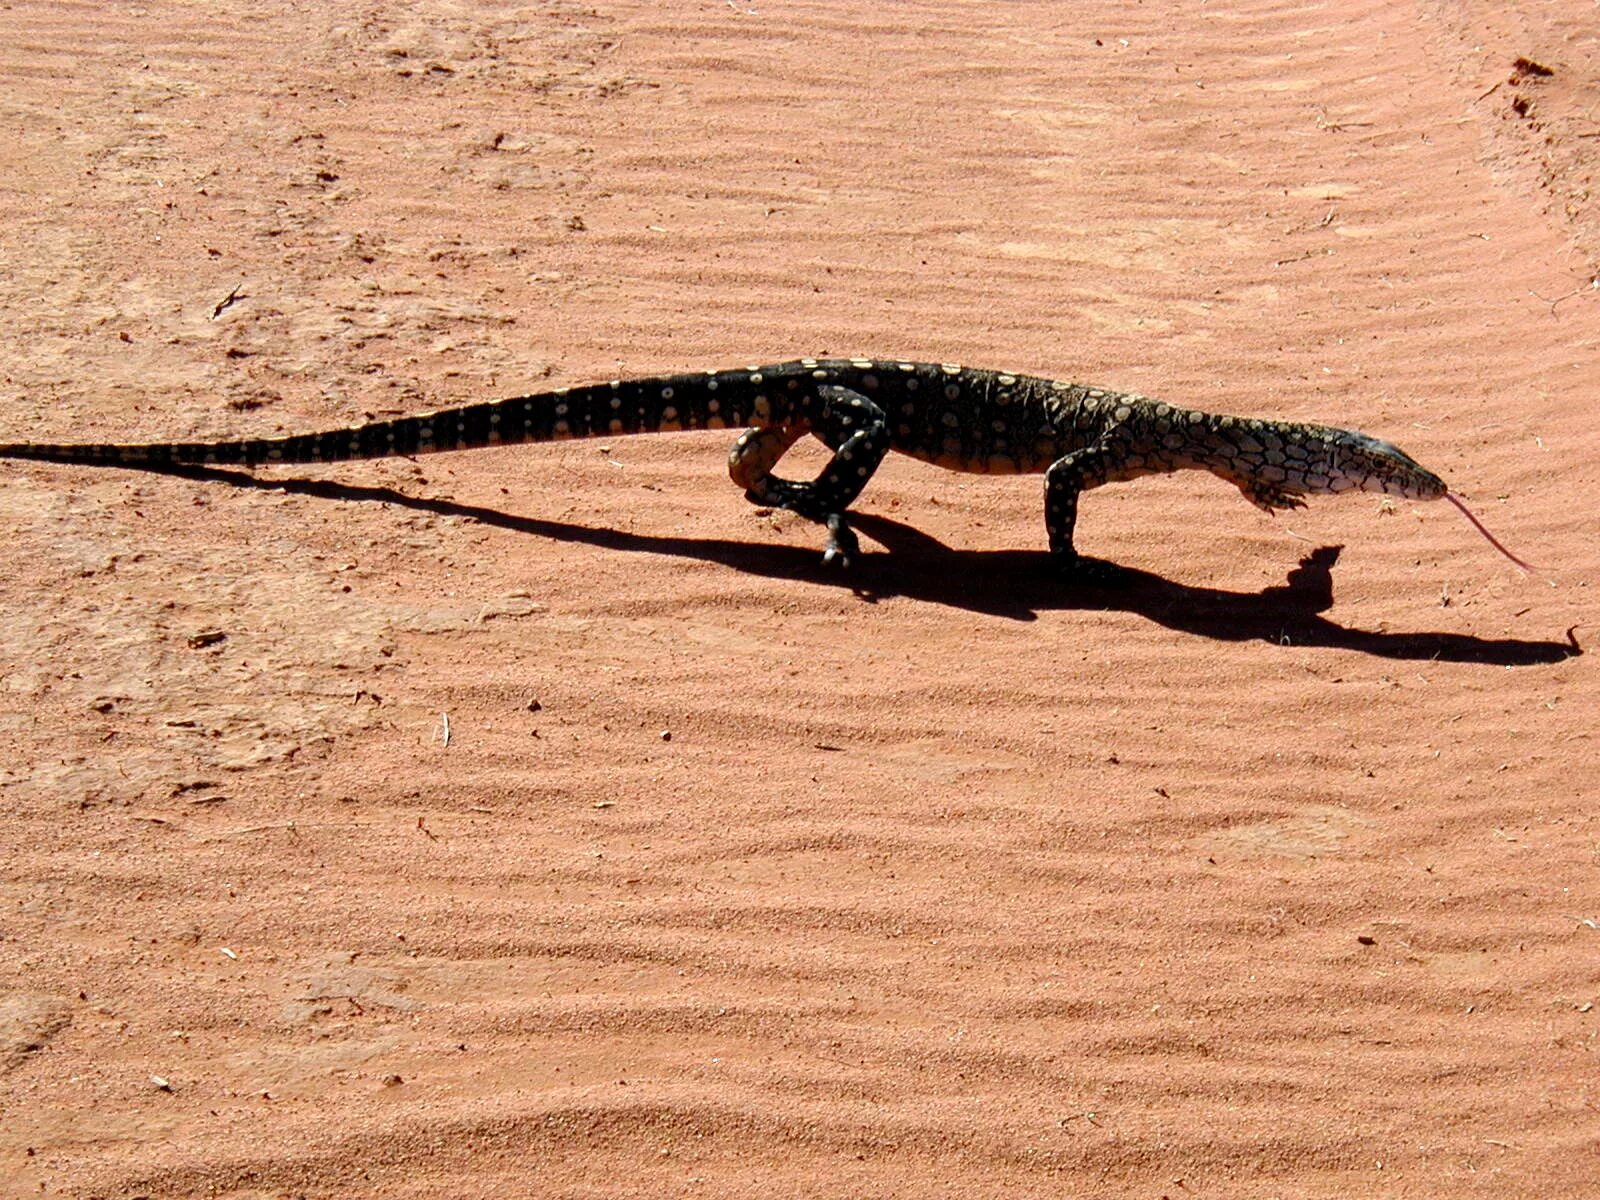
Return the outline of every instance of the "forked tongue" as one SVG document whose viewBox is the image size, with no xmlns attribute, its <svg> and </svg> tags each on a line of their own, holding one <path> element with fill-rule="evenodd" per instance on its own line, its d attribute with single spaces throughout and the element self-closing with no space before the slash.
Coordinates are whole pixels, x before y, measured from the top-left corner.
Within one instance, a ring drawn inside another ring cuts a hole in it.
<svg viewBox="0 0 1600 1200">
<path fill-rule="evenodd" d="M 1447 491 L 1443 496 L 1454 504 L 1491 545 L 1510 561 L 1525 572 L 1542 574 L 1541 569 L 1534 566 L 1515 555 L 1502 544 L 1455 494 Z"/>
</svg>

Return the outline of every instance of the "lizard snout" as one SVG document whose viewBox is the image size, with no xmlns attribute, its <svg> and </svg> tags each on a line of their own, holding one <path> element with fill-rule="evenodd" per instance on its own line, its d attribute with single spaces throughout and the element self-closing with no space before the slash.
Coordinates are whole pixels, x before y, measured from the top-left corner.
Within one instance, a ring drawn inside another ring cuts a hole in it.
<svg viewBox="0 0 1600 1200">
<path fill-rule="evenodd" d="M 1448 487 L 1443 479 L 1417 462 L 1393 444 L 1364 434 L 1349 432 L 1335 446 L 1334 471 L 1356 480 L 1360 489 L 1418 500 L 1439 499 L 1448 493 Z"/>
</svg>

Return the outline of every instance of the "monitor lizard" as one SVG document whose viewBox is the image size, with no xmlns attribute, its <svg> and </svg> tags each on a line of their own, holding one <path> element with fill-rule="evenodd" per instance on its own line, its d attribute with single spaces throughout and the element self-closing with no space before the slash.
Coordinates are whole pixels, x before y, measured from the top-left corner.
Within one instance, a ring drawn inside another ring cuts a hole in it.
<svg viewBox="0 0 1600 1200">
<path fill-rule="evenodd" d="M 992 474 L 1044 474 L 1045 521 L 1052 562 L 1069 574 L 1085 567 L 1073 541 L 1080 492 L 1104 484 L 1186 469 L 1207 470 L 1229 482 L 1264 512 L 1304 507 L 1304 496 L 1366 490 L 1414 500 L 1451 499 L 1511 561 L 1525 565 L 1496 541 L 1439 478 L 1392 444 L 1355 431 L 1313 424 L 1213 414 L 1101 388 L 1022 374 L 889 359 L 807 358 L 773 365 L 612 380 L 310 433 L 216 441 L 94 444 L 0 443 L 0 458 L 157 470 L 182 466 L 304 464 L 629 434 L 748 427 L 735 441 L 727 464 L 733 481 L 756 504 L 791 511 L 826 527 L 824 562 L 847 566 L 859 547 L 846 514 L 889 449 L 955 471 Z M 781 457 L 808 432 L 834 452 L 815 480 L 800 483 L 771 473 Z"/>
</svg>

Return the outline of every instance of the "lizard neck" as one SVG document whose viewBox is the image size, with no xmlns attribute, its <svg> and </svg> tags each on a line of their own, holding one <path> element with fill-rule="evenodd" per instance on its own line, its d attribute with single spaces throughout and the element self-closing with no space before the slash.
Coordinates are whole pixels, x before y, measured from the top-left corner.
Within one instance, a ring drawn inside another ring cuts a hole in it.
<svg viewBox="0 0 1600 1200">
<path fill-rule="evenodd" d="M 1336 441 L 1344 432 L 1311 424 L 1238 417 L 1183 408 L 1140 397 L 1119 397 L 1108 417 L 1105 436 L 1130 448 L 1117 475 L 1122 478 L 1192 469 L 1206 470 L 1249 492 L 1265 487 L 1303 493 L 1341 491 L 1362 486 L 1334 469 Z"/>
<path fill-rule="evenodd" d="M 1319 492 L 1331 490 L 1329 474 L 1330 430 L 1320 426 L 1284 421 L 1236 417 L 1231 415 L 1187 412 L 1163 437 L 1163 445 L 1170 449 L 1179 467 L 1201 468 L 1239 485 L 1263 482 L 1290 486 L 1298 491 Z"/>
</svg>

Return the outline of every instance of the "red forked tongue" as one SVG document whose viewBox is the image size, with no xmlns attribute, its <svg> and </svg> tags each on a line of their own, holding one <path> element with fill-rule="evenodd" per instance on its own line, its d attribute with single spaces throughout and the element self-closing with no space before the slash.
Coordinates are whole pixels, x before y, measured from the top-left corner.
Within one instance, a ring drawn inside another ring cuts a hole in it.
<svg viewBox="0 0 1600 1200">
<path fill-rule="evenodd" d="M 1454 493 L 1447 492 L 1443 495 L 1461 511 L 1464 515 L 1495 549 L 1524 571 L 1532 573 L 1542 573 L 1539 568 L 1533 566 L 1515 555 L 1504 546 L 1467 507 Z"/>
</svg>

